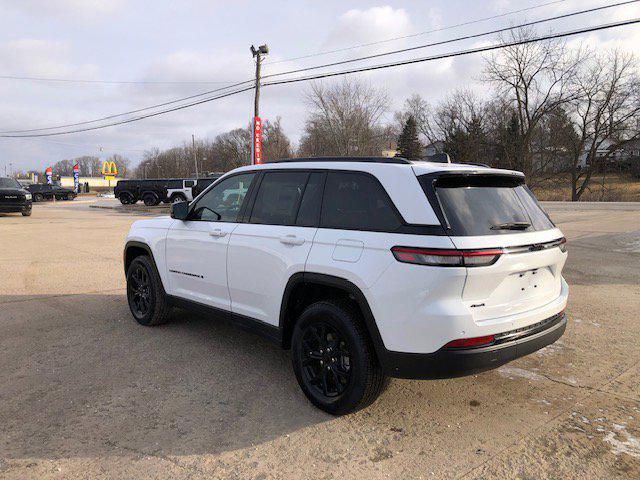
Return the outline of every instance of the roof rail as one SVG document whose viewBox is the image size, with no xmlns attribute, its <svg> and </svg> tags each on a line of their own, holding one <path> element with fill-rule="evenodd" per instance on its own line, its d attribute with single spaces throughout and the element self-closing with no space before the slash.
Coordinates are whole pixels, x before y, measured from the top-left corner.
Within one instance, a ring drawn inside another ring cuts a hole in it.
<svg viewBox="0 0 640 480">
<path fill-rule="evenodd" d="M 394 164 L 411 164 L 410 160 L 400 157 L 359 157 L 355 156 L 331 157 L 326 157 L 314 157 L 294 158 L 282 159 L 272 163 L 314 162 L 356 162 L 371 163 Z"/>
</svg>

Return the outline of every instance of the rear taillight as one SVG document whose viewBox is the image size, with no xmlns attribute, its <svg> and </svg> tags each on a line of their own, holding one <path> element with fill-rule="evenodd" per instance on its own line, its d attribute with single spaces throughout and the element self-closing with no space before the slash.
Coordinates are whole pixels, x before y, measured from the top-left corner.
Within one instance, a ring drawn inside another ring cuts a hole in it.
<svg viewBox="0 0 640 480">
<path fill-rule="evenodd" d="M 455 249 L 434 249 L 396 246 L 391 249 L 394 256 L 399 262 L 433 266 L 464 266 L 468 267 L 493 265 L 503 253 L 502 249 L 457 250 Z"/>
<path fill-rule="evenodd" d="M 495 340 L 494 334 L 485 336 L 454 340 L 446 344 L 443 348 L 470 348 L 484 346 L 492 344 Z"/>
<path fill-rule="evenodd" d="M 566 246 L 567 241 L 565 237 L 561 238 L 563 239 L 560 239 L 559 245 L 558 245 L 560 249 L 563 253 L 566 252 L 567 252 L 567 244 Z"/>
</svg>

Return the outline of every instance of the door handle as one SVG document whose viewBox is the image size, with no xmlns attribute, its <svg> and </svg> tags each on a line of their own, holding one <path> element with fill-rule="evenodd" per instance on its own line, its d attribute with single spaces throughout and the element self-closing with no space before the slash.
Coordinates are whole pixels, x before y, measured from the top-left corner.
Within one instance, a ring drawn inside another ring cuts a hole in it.
<svg viewBox="0 0 640 480">
<path fill-rule="evenodd" d="M 301 245 L 305 243 L 305 239 L 303 238 L 297 237 L 293 235 L 286 235 L 288 236 L 284 236 L 280 237 L 280 242 L 284 244 L 291 245 Z"/>
<path fill-rule="evenodd" d="M 227 232 L 223 231 L 220 229 L 214 229 L 213 231 L 209 232 L 210 237 L 214 237 L 218 238 L 223 237 L 227 235 Z"/>
</svg>

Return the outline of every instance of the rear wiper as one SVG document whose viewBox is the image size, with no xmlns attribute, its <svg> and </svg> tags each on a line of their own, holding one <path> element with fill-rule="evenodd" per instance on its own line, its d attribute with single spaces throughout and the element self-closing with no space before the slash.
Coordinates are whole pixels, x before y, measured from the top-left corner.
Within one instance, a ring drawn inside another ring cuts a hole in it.
<svg viewBox="0 0 640 480">
<path fill-rule="evenodd" d="M 490 227 L 491 230 L 524 230 L 530 227 L 532 225 L 527 222 L 506 222 L 508 223 L 497 224 Z"/>
</svg>

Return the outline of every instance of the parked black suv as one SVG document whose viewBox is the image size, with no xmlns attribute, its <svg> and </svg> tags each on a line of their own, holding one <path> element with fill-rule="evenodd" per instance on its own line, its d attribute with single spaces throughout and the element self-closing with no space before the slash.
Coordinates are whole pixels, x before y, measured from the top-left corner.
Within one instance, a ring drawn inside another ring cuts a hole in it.
<svg viewBox="0 0 640 480">
<path fill-rule="evenodd" d="M 32 184 L 27 187 L 28 191 L 33 195 L 33 202 L 39 202 L 45 200 L 50 200 L 54 198 L 57 200 L 73 200 L 77 195 L 73 190 L 56 185 L 42 184 Z"/>
<path fill-rule="evenodd" d="M 23 216 L 30 216 L 32 211 L 32 201 L 31 194 L 27 191 L 14 179 L 0 177 L 0 212 L 5 213 L 22 213 Z"/>
</svg>

